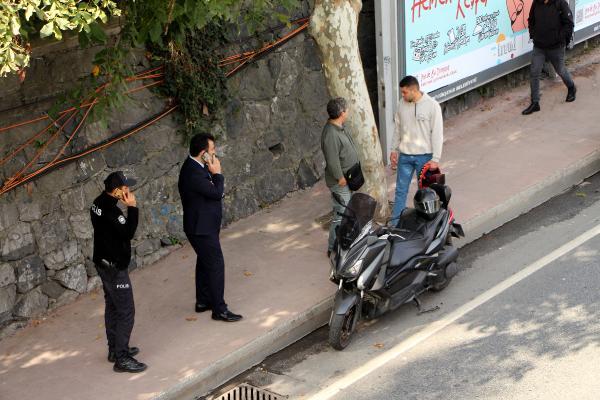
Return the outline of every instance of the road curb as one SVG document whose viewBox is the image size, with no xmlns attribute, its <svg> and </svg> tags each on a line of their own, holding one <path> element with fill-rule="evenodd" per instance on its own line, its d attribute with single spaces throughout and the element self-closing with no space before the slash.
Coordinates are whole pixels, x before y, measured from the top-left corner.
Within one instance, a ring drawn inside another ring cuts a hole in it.
<svg viewBox="0 0 600 400">
<path fill-rule="evenodd" d="M 466 234 L 464 239 L 459 241 L 458 248 L 468 244 L 499 227 L 562 193 L 578 183 L 600 171 L 600 150 L 595 150 L 587 156 L 522 191 L 508 200 L 471 219 L 462 224 Z"/>
<path fill-rule="evenodd" d="M 197 374 L 189 377 L 175 386 L 168 389 L 155 398 L 162 400 L 181 399 L 194 399 L 209 392 L 236 376 L 261 362 L 267 357 L 292 344 L 317 329 L 328 323 L 334 296 L 330 296 L 294 318 L 281 324 L 261 337 L 228 355 L 223 359 Z M 596 150 L 589 155 L 533 185 L 501 204 L 463 223 L 466 237 L 457 243 L 459 247 L 464 246 L 567 190 L 600 170 L 600 150 Z"/>
<path fill-rule="evenodd" d="M 282 323 L 262 336 L 233 352 L 199 373 L 188 377 L 177 385 L 165 390 L 154 398 L 161 400 L 182 399 L 194 399 L 211 391 L 241 373 L 258 364 L 267 357 L 283 349 L 299 340 L 310 333 L 323 326 L 328 322 L 333 301 L 333 296 L 329 296 L 314 306 L 293 318 Z"/>
</svg>

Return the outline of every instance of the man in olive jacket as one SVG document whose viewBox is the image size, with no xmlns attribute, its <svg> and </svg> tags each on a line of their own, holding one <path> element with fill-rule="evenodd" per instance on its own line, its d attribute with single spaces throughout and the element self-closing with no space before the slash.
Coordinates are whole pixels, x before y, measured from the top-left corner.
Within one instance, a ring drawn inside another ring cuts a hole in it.
<svg viewBox="0 0 600 400">
<path fill-rule="evenodd" d="M 565 65 L 565 49 L 572 37 L 574 26 L 572 13 L 566 0 L 533 0 L 528 20 L 530 37 L 534 45 L 530 70 L 531 104 L 521 114 L 528 115 L 540 110 L 540 92 L 539 83 L 542 70 L 546 60 L 551 62 L 556 72 L 561 78 L 568 90 L 566 102 L 573 102 L 576 97 L 576 87 Z"/>
<path fill-rule="evenodd" d="M 327 110 L 329 118 L 322 132 L 321 145 L 326 162 L 325 173 L 325 180 L 328 187 L 332 194 L 333 216 L 329 231 L 329 235 L 327 255 L 330 256 L 333 249 L 336 237 L 336 227 L 341 223 L 341 217 L 337 212 L 343 212 L 344 208 L 333 195 L 337 193 L 346 204 L 350 201 L 351 192 L 347 184 L 344 174 L 359 161 L 358 155 L 353 141 L 350 135 L 343 126 L 347 118 L 348 112 L 346 100 L 342 98 L 336 98 L 329 101 L 327 105 Z"/>
</svg>

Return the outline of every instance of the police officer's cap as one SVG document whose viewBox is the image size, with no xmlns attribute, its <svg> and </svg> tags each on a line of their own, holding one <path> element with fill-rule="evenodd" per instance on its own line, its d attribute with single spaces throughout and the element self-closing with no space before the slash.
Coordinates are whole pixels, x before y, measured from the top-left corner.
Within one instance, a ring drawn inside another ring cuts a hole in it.
<svg viewBox="0 0 600 400">
<path fill-rule="evenodd" d="M 106 192 L 111 192 L 115 189 L 124 186 L 133 187 L 137 182 L 135 179 L 129 178 L 121 171 L 115 171 L 108 175 L 104 181 L 105 187 Z"/>
</svg>

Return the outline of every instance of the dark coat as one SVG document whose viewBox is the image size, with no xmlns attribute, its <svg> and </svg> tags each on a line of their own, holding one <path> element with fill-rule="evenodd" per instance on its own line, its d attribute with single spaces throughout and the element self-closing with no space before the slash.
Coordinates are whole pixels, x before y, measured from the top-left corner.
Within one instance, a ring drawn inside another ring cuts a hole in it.
<svg viewBox="0 0 600 400">
<path fill-rule="evenodd" d="M 178 186 L 183 208 L 183 222 L 184 232 L 188 235 L 218 235 L 220 231 L 222 216 L 222 199 L 224 195 L 224 177 L 220 174 L 211 175 L 206 167 L 201 165 L 193 159 L 188 157 L 183 164 L 179 176 Z"/>
<path fill-rule="evenodd" d="M 115 263 L 117 268 L 123 270 L 128 268 L 131 256 L 131 247 L 130 242 L 134 235 L 138 224 L 138 208 L 134 207 L 128 207 L 127 217 L 124 216 L 121 210 L 117 205 L 118 200 L 104 192 L 95 199 L 90 209 L 90 214 L 92 223 L 94 230 L 94 240 L 93 261 L 97 264 L 101 264 L 101 260 L 103 259 L 111 263 Z"/>
<path fill-rule="evenodd" d="M 533 41 L 535 47 L 543 49 L 552 49 L 566 46 L 570 42 L 574 28 L 573 16 L 569 6 L 566 0 L 550 0 L 546 5 L 543 0 L 534 0 L 530 12 L 528 20 L 530 37 Z"/>
</svg>

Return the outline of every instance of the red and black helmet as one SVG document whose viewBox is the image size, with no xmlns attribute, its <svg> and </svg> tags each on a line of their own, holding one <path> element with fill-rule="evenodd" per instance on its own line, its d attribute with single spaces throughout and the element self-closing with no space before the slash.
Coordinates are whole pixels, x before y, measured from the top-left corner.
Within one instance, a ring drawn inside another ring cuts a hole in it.
<svg viewBox="0 0 600 400">
<path fill-rule="evenodd" d="M 429 162 L 424 165 L 424 166 L 420 173 L 418 185 L 419 185 L 419 189 L 430 187 L 433 184 L 445 185 L 445 174 L 441 173 L 439 167 L 432 168 Z"/>
</svg>

